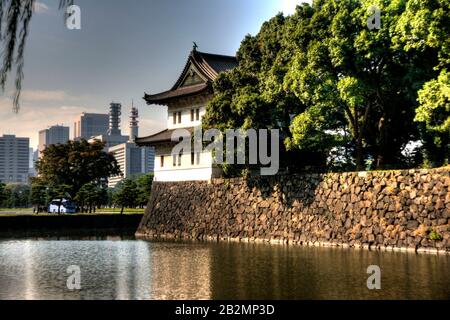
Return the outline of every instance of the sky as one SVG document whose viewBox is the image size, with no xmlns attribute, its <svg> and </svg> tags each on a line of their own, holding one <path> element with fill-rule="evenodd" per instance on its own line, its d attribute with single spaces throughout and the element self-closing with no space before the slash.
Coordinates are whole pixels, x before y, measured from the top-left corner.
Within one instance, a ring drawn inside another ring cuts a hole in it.
<svg viewBox="0 0 450 320">
<path fill-rule="evenodd" d="M 70 30 L 66 28 L 62 11 L 58 10 L 58 0 L 37 0 L 26 46 L 23 88 L 20 111 L 16 115 L 12 110 L 12 97 L 14 90 L 12 78 L 4 93 L 0 95 L 0 134 L 14 134 L 21 137 L 30 137 L 30 146 L 36 149 L 38 142 L 38 131 L 57 124 L 69 126 L 72 138 L 74 118 L 83 112 L 108 113 L 109 105 L 112 101 L 122 103 L 122 133 L 128 134 L 128 114 L 133 100 L 140 113 L 140 136 L 145 136 L 166 129 L 166 107 L 156 106 L 147 106 L 142 98 L 145 93 L 156 93 L 170 89 L 180 74 L 195 40 L 199 51 L 221 54 L 234 55 L 245 35 L 257 33 L 263 22 L 281 12 L 287 15 L 293 13 L 297 4 L 309 1 L 301 0 L 74 0 L 81 9 L 81 30 Z"/>
</svg>

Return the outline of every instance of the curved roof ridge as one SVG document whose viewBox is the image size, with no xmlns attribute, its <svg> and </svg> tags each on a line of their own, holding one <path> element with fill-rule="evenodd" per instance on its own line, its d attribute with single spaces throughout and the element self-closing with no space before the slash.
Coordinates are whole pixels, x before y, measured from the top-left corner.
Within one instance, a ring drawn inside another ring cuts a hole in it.
<svg viewBox="0 0 450 320">
<path fill-rule="evenodd" d="M 237 65 L 237 57 L 224 55 L 201 52 L 196 50 L 192 50 L 189 55 L 183 70 L 175 83 L 170 90 L 156 94 L 149 95 L 146 92 L 144 98 L 148 103 L 151 103 L 174 98 L 198 93 L 202 90 L 206 89 L 213 82 L 220 72 L 231 70 Z M 185 79 L 191 65 L 201 74 L 198 75 L 206 81 L 202 84 L 191 85 L 181 88 L 181 85 Z"/>
</svg>

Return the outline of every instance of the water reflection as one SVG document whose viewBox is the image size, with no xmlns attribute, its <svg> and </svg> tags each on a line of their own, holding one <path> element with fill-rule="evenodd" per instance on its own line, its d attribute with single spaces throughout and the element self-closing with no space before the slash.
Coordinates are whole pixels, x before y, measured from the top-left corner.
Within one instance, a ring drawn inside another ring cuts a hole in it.
<svg viewBox="0 0 450 320">
<path fill-rule="evenodd" d="M 0 299 L 338 299 L 448 299 L 450 295 L 450 257 L 387 252 L 381 253 L 367 251 L 253 244 L 219 243 L 178 243 L 123 240 L 119 237 L 105 240 L 24 240 L 0 241 Z M 373 291 L 366 288 L 367 267 L 374 264 L 380 266 L 382 271 L 382 289 Z M 69 265 L 80 265 L 82 290 L 72 291 L 67 289 L 66 283 L 68 275 L 66 271 Z"/>
</svg>

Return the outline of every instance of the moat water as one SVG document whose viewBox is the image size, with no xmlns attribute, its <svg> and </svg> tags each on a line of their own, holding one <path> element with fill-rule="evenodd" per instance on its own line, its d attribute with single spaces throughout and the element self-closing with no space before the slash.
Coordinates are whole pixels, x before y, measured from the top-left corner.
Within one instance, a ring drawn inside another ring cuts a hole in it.
<svg viewBox="0 0 450 320">
<path fill-rule="evenodd" d="M 229 243 L 155 242 L 109 237 L 100 239 L 44 239 L 0 240 L 0 299 L 450 299 L 450 256 L 418 254 L 398 252 L 372 252 L 363 250 L 256 244 Z M 381 268 L 381 290 L 369 290 L 367 286 L 367 267 L 375 264 Z M 67 285 L 67 278 L 76 274 L 67 272 L 68 266 L 78 266 L 80 271 L 79 282 L 81 289 L 70 290 Z"/>
</svg>

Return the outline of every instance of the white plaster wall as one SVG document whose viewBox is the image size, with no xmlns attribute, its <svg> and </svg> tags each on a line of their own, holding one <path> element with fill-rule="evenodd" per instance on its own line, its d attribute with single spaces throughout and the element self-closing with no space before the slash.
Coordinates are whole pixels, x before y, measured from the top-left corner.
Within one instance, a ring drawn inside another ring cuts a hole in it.
<svg viewBox="0 0 450 320">
<path fill-rule="evenodd" d="M 206 111 L 206 107 L 202 104 L 198 104 L 191 107 L 185 108 L 187 107 L 181 108 L 170 108 L 168 111 L 168 129 L 174 129 L 192 127 L 200 126 L 202 118 Z M 176 124 L 173 124 L 173 113 L 175 112 L 178 114 L 178 112 L 182 112 L 181 119 L 181 123 L 178 123 L 178 117 L 177 115 Z M 197 122 L 196 117 L 195 109 L 200 108 L 200 118 Z M 194 109 L 194 121 L 191 121 L 191 109 Z"/>
</svg>

